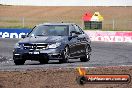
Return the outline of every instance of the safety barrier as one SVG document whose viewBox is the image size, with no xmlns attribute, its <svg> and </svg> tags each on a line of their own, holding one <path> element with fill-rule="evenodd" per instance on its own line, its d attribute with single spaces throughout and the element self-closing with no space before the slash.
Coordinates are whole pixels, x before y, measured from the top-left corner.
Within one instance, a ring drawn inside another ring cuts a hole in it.
<svg viewBox="0 0 132 88">
<path fill-rule="evenodd" d="M 91 41 L 96 41 L 109 42 L 131 42 L 132 44 L 132 31 L 85 31 L 90 37 Z"/>
<path fill-rule="evenodd" d="M 31 30 L 30 29 L 22 28 L 10 28 L 12 29 L 8 28 L 0 28 L 0 38 L 21 38 L 22 35 L 24 35 L 28 34 Z"/>
<path fill-rule="evenodd" d="M 132 31 L 92 31 L 86 30 L 85 33 L 88 34 L 91 40 L 91 41 L 95 41 L 110 42 L 128 42 L 132 43 Z M 23 29 L 17 28 L 10 28 L 12 29 L 8 28 L 0 28 L 0 38 L 21 38 L 22 35 L 24 35 L 28 34 L 31 30 L 32 29 L 21 28 Z"/>
</svg>

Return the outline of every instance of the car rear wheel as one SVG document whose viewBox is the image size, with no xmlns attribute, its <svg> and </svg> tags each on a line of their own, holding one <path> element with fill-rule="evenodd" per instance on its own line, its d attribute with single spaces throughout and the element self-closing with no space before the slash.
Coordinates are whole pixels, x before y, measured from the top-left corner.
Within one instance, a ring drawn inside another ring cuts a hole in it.
<svg viewBox="0 0 132 88">
<path fill-rule="evenodd" d="M 61 63 L 65 63 L 69 62 L 69 47 L 68 46 L 66 47 L 65 48 L 63 52 L 63 58 L 60 60 L 58 61 Z"/>
<path fill-rule="evenodd" d="M 90 55 L 91 49 L 91 47 L 87 45 L 86 48 L 85 52 L 85 56 L 80 58 L 81 63 L 82 62 L 86 62 L 90 60 L 90 57 L 91 53 Z"/>
<path fill-rule="evenodd" d="M 25 61 L 26 60 L 21 59 L 19 60 L 14 60 L 15 65 L 24 65 Z"/>
</svg>

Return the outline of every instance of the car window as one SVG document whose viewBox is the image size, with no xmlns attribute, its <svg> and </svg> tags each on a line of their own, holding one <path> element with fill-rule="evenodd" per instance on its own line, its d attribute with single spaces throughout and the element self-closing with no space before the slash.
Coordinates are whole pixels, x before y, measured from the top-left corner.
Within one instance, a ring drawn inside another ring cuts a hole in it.
<svg viewBox="0 0 132 88">
<path fill-rule="evenodd" d="M 77 25 L 74 25 L 77 32 L 82 33 L 80 34 L 84 34 L 84 33 L 81 28 Z"/>
<path fill-rule="evenodd" d="M 79 29 L 82 34 L 84 34 L 84 31 L 78 26 Z"/>
<path fill-rule="evenodd" d="M 70 27 L 70 32 L 75 31 L 77 30 L 75 28 L 72 24 Z"/>
<path fill-rule="evenodd" d="M 30 36 L 67 36 L 68 34 L 69 27 L 66 25 L 42 25 L 40 26 L 36 26 L 33 30 L 29 35 Z"/>
<path fill-rule="evenodd" d="M 69 29 L 69 34 L 70 36 L 72 31 L 76 31 L 75 27 L 72 25 L 69 26 L 70 31 Z"/>
</svg>

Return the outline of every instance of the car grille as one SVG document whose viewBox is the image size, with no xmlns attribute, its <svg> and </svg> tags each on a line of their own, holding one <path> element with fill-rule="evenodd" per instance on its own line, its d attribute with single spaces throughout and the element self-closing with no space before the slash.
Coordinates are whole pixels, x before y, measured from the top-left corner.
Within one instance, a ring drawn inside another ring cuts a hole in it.
<svg viewBox="0 0 132 88">
<path fill-rule="evenodd" d="M 24 49 L 35 50 L 37 50 L 46 49 L 48 44 L 40 43 L 36 43 L 32 44 L 26 43 L 27 44 L 23 44 Z"/>
</svg>

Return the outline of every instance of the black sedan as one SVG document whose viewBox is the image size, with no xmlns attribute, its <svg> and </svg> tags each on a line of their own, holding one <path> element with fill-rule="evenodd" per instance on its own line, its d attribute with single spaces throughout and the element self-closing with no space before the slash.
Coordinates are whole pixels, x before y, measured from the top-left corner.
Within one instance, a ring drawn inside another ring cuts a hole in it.
<svg viewBox="0 0 132 88">
<path fill-rule="evenodd" d="M 23 36 L 23 39 L 19 41 L 19 42 L 15 44 L 13 52 L 13 59 L 15 64 L 18 65 L 22 65 L 24 64 L 26 60 L 34 60 L 38 61 L 42 64 L 48 63 L 49 60 L 59 60 L 60 63 L 66 63 L 70 60 L 68 59 L 76 59 L 81 58 L 79 59 L 83 62 L 89 61 L 90 59 L 91 45 L 90 47 L 91 42 L 88 35 L 77 25 L 73 23 L 45 23 L 43 24 L 42 24 L 35 26 L 32 30 L 27 36 Z"/>
</svg>

